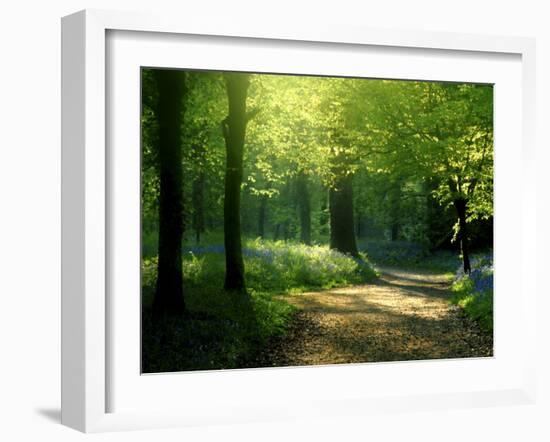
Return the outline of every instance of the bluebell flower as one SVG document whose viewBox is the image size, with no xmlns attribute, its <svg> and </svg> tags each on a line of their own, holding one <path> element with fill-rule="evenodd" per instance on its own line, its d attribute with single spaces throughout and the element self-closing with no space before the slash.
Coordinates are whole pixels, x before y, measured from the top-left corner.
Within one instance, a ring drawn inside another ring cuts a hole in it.
<svg viewBox="0 0 550 442">
<path fill-rule="evenodd" d="M 474 295 L 481 297 L 493 292 L 494 279 L 493 270 L 493 260 L 492 255 L 488 254 L 487 255 L 477 256 L 471 260 L 471 265 L 472 269 L 469 275 L 465 274 L 461 266 L 457 271 L 455 277 L 456 282 L 465 278 L 469 278 L 473 284 Z"/>
</svg>

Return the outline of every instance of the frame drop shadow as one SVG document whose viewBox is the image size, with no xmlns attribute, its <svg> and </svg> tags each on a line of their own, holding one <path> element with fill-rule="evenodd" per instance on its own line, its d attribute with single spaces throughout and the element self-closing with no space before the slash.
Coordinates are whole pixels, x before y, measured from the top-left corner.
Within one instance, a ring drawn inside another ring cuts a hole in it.
<svg viewBox="0 0 550 442">
<path fill-rule="evenodd" d="M 61 423 L 61 410 L 58 408 L 37 408 L 36 410 L 35 408 L 35 413 L 41 416 L 45 419 L 55 423 Z"/>
</svg>

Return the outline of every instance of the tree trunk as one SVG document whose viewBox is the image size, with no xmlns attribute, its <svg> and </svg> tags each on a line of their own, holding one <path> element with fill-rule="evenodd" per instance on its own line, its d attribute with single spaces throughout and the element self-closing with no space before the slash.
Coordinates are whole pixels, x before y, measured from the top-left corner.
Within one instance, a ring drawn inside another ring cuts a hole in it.
<svg viewBox="0 0 550 442">
<path fill-rule="evenodd" d="M 283 234 L 283 238 L 286 242 L 287 241 L 291 239 L 291 234 L 290 230 L 289 221 L 287 218 L 282 224 Z"/>
<path fill-rule="evenodd" d="M 274 230 L 274 241 L 277 241 L 279 238 L 280 232 L 280 228 L 281 224 L 279 223 L 277 223 Z"/>
<path fill-rule="evenodd" d="M 402 183 L 398 182 L 393 184 L 395 187 L 391 189 L 389 194 L 390 200 L 390 216 L 391 220 L 390 225 L 390 239 L 392 242 L 398 240 L 401 226 L 400 225 L 400 208 L 401 188 L 401 184 Z"/>
<path fill-rule="evenodd" d="M 447 209 L 441 205 L 434 193 L 435 190 L 439 187 L 440 183 L 435 177 L 424 181 L 424 190 L 426 194 L 426 228 L 425 232 L 430 244 L 430 250 L 432 252 L 441 248 L 451 248 L 454 233 L 451 227 L 456 220 L 451 211 L 447 211 Z M 449 182 L 451 192 L 456 192 L 456 186 Z"/>
<path fill-rule="evenodd" d="M 265 237 L 265 224 L 266 218 L 267 200 L 267 196 L 263 195 L 260 198 L 260 203 L 258 213 L 258 235 L 261 239 Z"/>
<path fill-rule="evenodd" d="M 222 128 L 226 146 L 226 164 L 224 210 L 224 237 L 226 264 L 225 289 L 233 291 L 245 291 L 244 264 L 242 253 L 240 203 L 243 172 L 243 154 L 245 134 L 247 121 L 246 106 L 247 91 L 249 86 L 249 75 L 237 73 L 226 73 L 224 77 L 227 90 L 229 113 L 222 123 Z"/>
<path fill-rule="evenodd" d="M 397 241 L 399 236 L 399 225 L 397 222 L 393 222 L 391 226 L 391 241 Z"/>
<path fill-rule="evenodd" d="M 454 201 L 454 205 L 457 211 L 459 223 L 458 238 L 460 242 L 460 246 L 463 258 L 463 265 L 464 273 L 468 274 L 471 272 L 471 268 L 469 256 L 469 249 L 467 227 L 466 221 L 467 205 L 467 200 L 463 198 L 459 198 Z"/>
<path fill-rule="evenodd" d="M 321 203 L 319 221 L 319 228 L 321 235 L 325 235 L 329 233 L 329 223 L 330 219 L 328 203 L 330 192 L 328 188 L 323 187 L 322 192 L 323 198 L 322 196 Z"/>
<path fill-rule="evenodd" d="M 347 175 L 337 179 L 333 187 L 330 188 L 329 193 L 330 227 L 330 247 L 339 251 L 355 257 L 359 256 L 356 242 L 354 224 L 353 196 L 352 185 L 352 175 Z"/>
<path fill-rule="evenodd" d="M 296 184 L 296 194 L 297 198 L 300 222 L 300 238 L 301 242 L 307 245 L 311 245 L 311 212 L 309 190 L 308 188 L 307 177 L 303 172 L 297 175 Z"/>
<path fill-rule="evenodd" d="M 193 227 L 195 231 L 195 239 L 197 244 L 201 243 L 200 242 L 200 236 L 205 230 L 204 201 L 204 192 L 205 174 L 201 171 L 198 176 L 193 182 L 192 191 L 193 211 Z"/>
<path fill-rule="evenodd" d="M 181 252 L 183 231 L 182 164 L 181 138 L 183 106 L 185 91 L 185 78 L 183 73 L 173 70 L 159 70 L 155 72 L 158 90 L 158 106 L 157 110 L 158 126 L 158 149 L 160 184 L 159 213 L 158 277 L 153 305 L 154 314 L 182 314 L 185 310 L 182 274 L 182 256 Z"/>
<path fill-rule="evenodd" d="M 442 210 L 438 201 L 433 192 L 438 188 L 438 182 L 432 178 L 424 181 L 424 188 L 426 195 L 426 234 L 430 243 L 430 250 L 434 251 L 445 241 L 445 237 L 442 236 L 440 227 L 442 216 Z M 446 229 L 445 234 L 448 234 L 448 229 Z"/>
</svg>

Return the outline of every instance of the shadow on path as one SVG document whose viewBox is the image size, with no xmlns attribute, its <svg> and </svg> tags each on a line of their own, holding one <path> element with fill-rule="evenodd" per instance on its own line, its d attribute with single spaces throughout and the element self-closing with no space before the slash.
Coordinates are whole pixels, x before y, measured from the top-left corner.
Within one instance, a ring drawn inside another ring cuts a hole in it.
<svg viewBox="0 0 550 442">
<path fill-rule="evenodd" d="M 287 336 L 275 342 L 270 351 L 272 355 L 271 365 L 308 365 L 342 363 L 372 362 L 474 357 L 490 357 L 493 353 L 492 337 L 480 330 L 477 324 L 463 316 L 460 309 L 450 304 L 449 281 L 445 275 L 414 270 L 384 268 L 378 281 L 371 284 L 284 296 L 299 309 Z"/>
</svg>

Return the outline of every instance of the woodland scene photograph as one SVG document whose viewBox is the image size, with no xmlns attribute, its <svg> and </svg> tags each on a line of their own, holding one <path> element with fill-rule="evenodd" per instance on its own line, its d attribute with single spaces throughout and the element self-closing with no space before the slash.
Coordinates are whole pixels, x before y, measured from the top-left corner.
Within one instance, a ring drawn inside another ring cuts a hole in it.
<svg viewBox="0 0 550 442">
<path fill-rule="evenodd" d="M 151 68 L 142 67 L 141 76 L 141 373 L 493 357 L 493 88 L 491 84 Z"/>
</svg>

